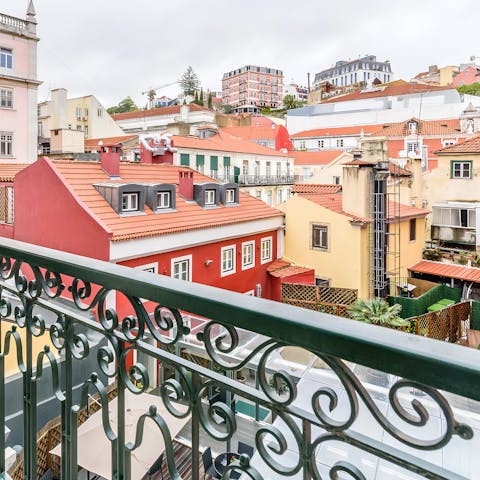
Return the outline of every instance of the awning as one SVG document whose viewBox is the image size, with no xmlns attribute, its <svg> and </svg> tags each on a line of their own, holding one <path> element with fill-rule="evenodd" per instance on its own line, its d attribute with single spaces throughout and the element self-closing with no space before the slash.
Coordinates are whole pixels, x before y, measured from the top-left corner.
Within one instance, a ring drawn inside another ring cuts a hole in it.
<svg viewBox="0 0 480 480">
<path fill-rule="evenodd" d="M 408 268 L 412 272 L 426 274 L 441 277 L 451 278 L 471 282 L 480 283 L 480 268 L 462 266 L 426 260 L 423 260 Z"/>
<path fill-rule="evenodd" d="M 102 424 L 102 410 L 100 409 L 78 428 L 78 465 L 91 472 L 101 476 L 108 480 L 112 479 L 111 464 L 111 444 L 106 437 Z M 135 395 L 127 390 L 125 394 L 125 441 L 134 443 L 137 423 L 140 416 L 148 412 L 151 405 L 155 405 L 158 413 L 168 425 L 172 439 L 176 436 L 187 422 L 189 418 L 180 419 L 173 416 L 166 410 L 161 397 L 148 394 Z M 142 478 L 165 449 L 163 437 L 159 428 L 152 420 L 146 418 L 142 444 L 131 454 L 131 478 L 137 480 Z M 114 432 L 117 433 L 117 398 L 108 403 L 110 423 Z M 50 451 L 53 455 L 61 456 L 61 444 Z"/>
</svg>

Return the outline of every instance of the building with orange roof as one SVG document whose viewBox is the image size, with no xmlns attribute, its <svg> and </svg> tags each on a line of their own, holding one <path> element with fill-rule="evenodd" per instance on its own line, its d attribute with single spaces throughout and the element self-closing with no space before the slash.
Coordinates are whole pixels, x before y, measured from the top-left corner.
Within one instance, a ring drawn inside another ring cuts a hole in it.
<svg viewBox="0 0 480 480">
<path fill-rule="evenodd" d="M 291 198 L 281 207 L 286 216 L 285 258 L 303 266 L 314 268 L 317 282 L 335 287 L 340 287 L 356 289 L 360 298 L 367 298 L 372 295 L 372 276 L 373 272 L 372 251 L 374 225 L 371 209 L 373 204 L 371 176 L 375 163 L 363 161 L 353 161 L 343 166 L 343 185 L 299 185 L 295 187 Z M 386 275 L 390 277 L 392 282 L 401 277 L 407 276 L 407 268 L 421 259 L 424 245 L 424 229 L 427 210 L 401 203 L 386 200 L 386 212 L 383 253 L 386 264 Z"/>
<path fill-rule="evenodd" d="M 102 150 L 100 162 L 53 160 L 43 157 L 30 166 L 14 172 L 7 166 L 0 166 L 0 177 L 11 182 L 14 175 L 15 201 L 14 227 L 7 236 L 23 241 L 145 270 L 150 272 L 265 297 L 269 296 L 269 283 L 268 266 L 283 255 L 283 213 L 240 191 L 235 183 L 221 183 L 194 170 L 170 164 L 152 164 L 120 162 L 120 149 L 105 145 Z"/>
<path fill-rule="evenodd" d="M 480 97 L 471 95 L 461 95 L 455 88 L 416 84 L 409 83 L 404 81 L 396 81 L 387 84 L 366 88 L 344 95 L 335 97 L 318 104 L 287 111 L 287 128 L 291 134 L 302 131 L 315 129 L 386 124 L 401 122 L 413 117 L 420 117 L 424 120 L 458 119 L 470 103 L 476 107 L 480 106 Z"/>
<path fill-rule="evenodd" d="M 275 124 L 270 120 L 268 121 L 269 125 L 256 125 L 255 118 L 259 117 L 254 117 L 250 126 L 226 127 L 222 130 L 232 135 L 258 144 L 267 147 L 280 151 L 287 150 L 292 150 L 293 146 L 288 131 L 284 126 Z"/>
<path fill-rule="evenodd" d="M 264 201 L 269 205 L 276 206 L 286 200 L 289 196 L 291 188 L 295 181 L 294 170 L 294 160 L 290 153 L 283 153 L 228 133 L 230 129 L 219 129 L 214 126 L 202 126 L 198 132 L 198 136 L 172 136 L 173 142 L 177 151 L 174 155 L 174 164 L 189 167 L 222 181 L 232 181 L 240 185 L 241 190 Z"/>
</svg>

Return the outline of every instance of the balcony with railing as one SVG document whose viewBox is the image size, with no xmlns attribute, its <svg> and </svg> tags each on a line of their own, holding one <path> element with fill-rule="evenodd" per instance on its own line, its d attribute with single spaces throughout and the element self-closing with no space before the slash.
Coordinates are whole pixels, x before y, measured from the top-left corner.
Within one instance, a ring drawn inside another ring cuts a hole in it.
<svg viewBox="0 0 480 480">
<path fill-rule="evenodd" d="M 297 181 L 299 181 L 300 177 L 295 175 L 242 175 L 244 174 L 238 176 L 238 181 L 239 185 L 274 185 L 289 184 L 293 184 Z"/>
<path fill-rule="evenodd" d="M 295 478 L 412 479 L 455 479 L 480 478 L 478 461 L 480 404 L 480 354 L 475 350 L 287 305 L 5 239 L 0 244 L 0 304 L 1 326 L 0 371 L 0 432 L 9 427 L 8 447 L 17 442 L 24 449 L 11 473 L 13 478 L 39 479 L 54 462 L 44 458 L 58 458 L 61 479 L 76 480 L 88 469 L 106 479 L 145 479 L 154 466 L 166 478 L 202 478 L 206 469 L 216 478 L 267 479 Z M 58 431 L 55 445 L 36 441 L 37 429 L 56 419 Z M 0 448 L 0 478 L 7 478 L 5 459 L 6 436 L 1 435 Z M 6 377 L 5 363 L 13 361 L 20 375 Z M 236 442 L 248 443 L 247 453 L 240 453 Z M 39 343 L 47 346 L 37 354 L 33 354 Z"/>
</svg>

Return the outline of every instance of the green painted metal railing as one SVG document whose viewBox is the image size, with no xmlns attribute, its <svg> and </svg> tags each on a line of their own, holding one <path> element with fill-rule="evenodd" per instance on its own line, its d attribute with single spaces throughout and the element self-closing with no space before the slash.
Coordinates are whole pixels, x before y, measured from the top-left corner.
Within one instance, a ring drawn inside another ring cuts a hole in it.
<svg viewBox="0 0 480 480">
<path fill-rule="evenodd" d="M 297 446 L 298 454 L 293 465 L 283 465 L 280 460 L 287 450 L 286 434 L 274 424 L 261 423 L 254 440 L 257 451 L 253 459 L 243 456 L 224 471 L 224 479 L 234 470 L 242 472 L 242 478 L 283 478 L 302 472 L 303 478 L 323 478 L 317 468 L 316 451 L 326 441 L 342 442 L 427 478 L 460 479 L 465 477 L 424 460 L 423 451 L 442 449 L 456 435 L 466 442 L 476 440 L 471 427 L 457 420 L 445 396 L 438 389 L 480 401 L 480 369 L 478 351 L 324 314 L 174 279 L 10 240 L 3 239 L 0 246 L 0 314 L 2 318 L 0 365 L 0 432 L 5 428 L 5 354 L 16 348 L 19 369 L 23 378 L 24 479 L 36 478 L 36 390 L 43 373 L 42 361 L 47 360 L 52 369 L 52 392 L 57 399 L 62 420 L 62 444 L 61 471 L 63 479 L 77 479 L 77 416 L 86 403 L 88 392 L 99 392 L 105 432 L 112 445 L 112 478 L 119 480 L 130 479 L 130 458 L 141 440 L 144 421 L 154 421 L 165 441 L 168 469 L 172 478 L 180 478 L 175 466 L 168 429 L 154 408 L 147 412 L 137 427 L 137 440 L 134 445 L 125 441 L 125 394 L 127 390 L 140 395 L 149 387 L 147 368 L 134 359 L 133 352 L 152 357 L 175 371 L 175 376 L 162 381 L 160 387 L 163 403 L 173 416 L 190 418 L 192 434 L 192 476 L 199 479 L 200 429 L 213 438 L 228 441 L 238 428 L 235 413 L 228 404 L 217 400 L 210 408 L 204 408 L 204 398 L 212 387 L 217 386 L 273 412 L 274 417 L 281 419 Z M 404 424 L 421 428 L 429 422 L 428 408 L 416 397 L 408 411 L 399 399 L 399 392 L 404 389 L 422 392 L 441 410 L 446 425 L 442 435 L 434 439 L 417 438 L 391 423 L 377 407 L 375 401 L 346 361 L 402 377 L 389 388 L 388 402 Z M 301 347 L 328 366 L 347 396 L 349 408 L 347 418 L 340 421 L 335 415 L 339 397 L 335 389 L 323 385 L 310 395 L 308 412 L 297 405 L 301 385 L 285 369 L 269 370 L 268 364 L 273 354 L 287 346 Z M 180 312 L 188 312 L 207 319 L 204 330 L 196 336 L 211 364 L 219 368 L 208 369 L 172 353 L 190 331 Z M 91 343 L 84 330 L 92 331 L 108 341 L 97 352 L 98 374 L 86 371 L 80 401 L 75 404 L 72 393 L 73 369 L 82 369 L 82 360 L 89 356 Z M 373 422 L 401 443 L 417 450 L 416 456 L 352 430 L 361 408 L 368 408 Z M 103 376 L 118 381 L 118 433 L 111 432 Z M 253 363 L 257 364 L 258 388 L 238 382 L 218 371 L 237 371 Z M 34 338 L 46 338 L 62 353 L 65 367 L 61 376 L 57 359 L 48 348 L 33 359 L 32 348 Z M 363 479 L 362 466 L 339 460 L 328 470 L 332 479 L 341 471 L 356 479 Z M 239 359 L 235 352 L 241 350 L 243 330 L 258 334 L 258 341 L 253 349 Z M 47 329 L 39 309 L 52 312 L 57 320 Z M 5 471 L 5 439 L 0 435 L 0 473 Z M 257 461 L 270 468 L 271 474 L 262 476 Z M 19 329 L 25 329 L 25 346 L 18 333 Z M 15 326 L 4 320 L 14 316 Z M 17 299 L 19 306 L 13 309 L 13 299 Z M 60 296 L 71 300 L 67 306 Z M 222 429 L 218 423 L 218 417 L 223 418 Z M 155 339 L 155 347 L 146 337 Z"/>
</svg>

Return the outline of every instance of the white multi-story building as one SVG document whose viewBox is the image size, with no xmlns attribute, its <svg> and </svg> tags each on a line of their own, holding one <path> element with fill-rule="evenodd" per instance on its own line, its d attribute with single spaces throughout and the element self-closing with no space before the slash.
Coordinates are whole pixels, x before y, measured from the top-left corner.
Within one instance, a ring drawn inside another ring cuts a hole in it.
<svg viewBox="0 0 480 480">
<path fill-rule="evenodd" d="M 334 66 L 317 73 L 314 80 L 314 87 L 323 82 L 328 82 L 337 86 L 345 86 L 362 82 L 369 83 L 373 83 L 375 79 L 381 83 L 385 83 L 391 81 L 393 77 L 390 63 L 388 60 L 384 62 L 377 61 L 376 56 L 369 55 L 353 60 L 345 61 L 343 60 L 337 61 Z"/>
</svg>

